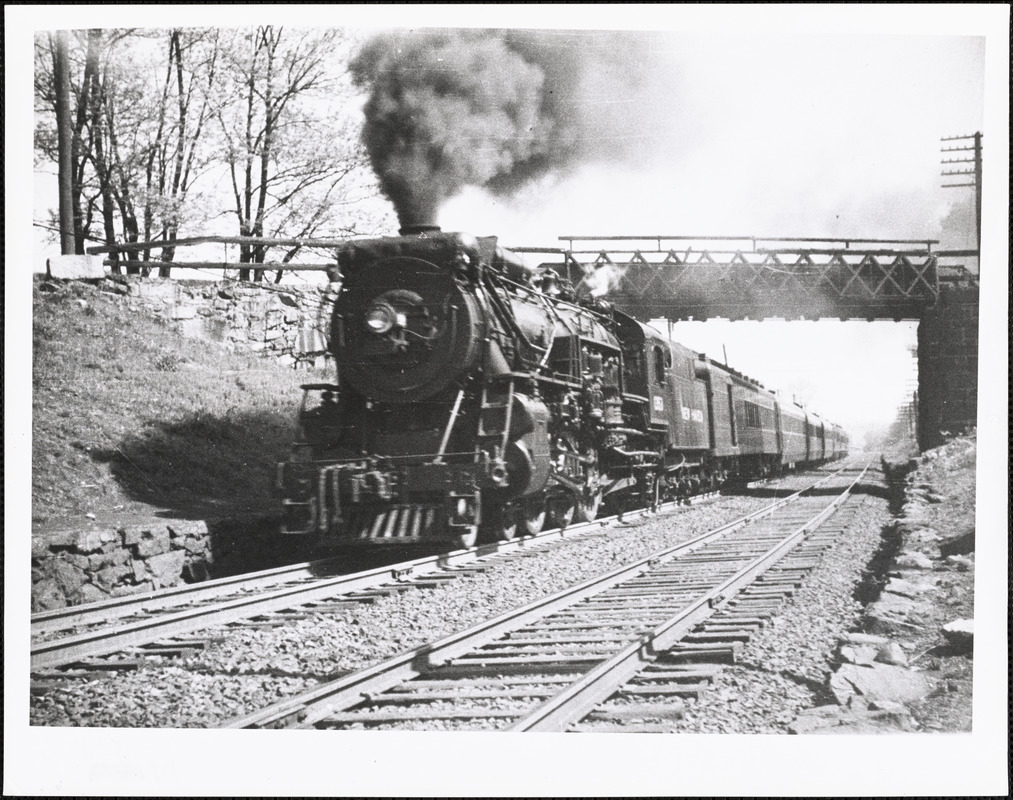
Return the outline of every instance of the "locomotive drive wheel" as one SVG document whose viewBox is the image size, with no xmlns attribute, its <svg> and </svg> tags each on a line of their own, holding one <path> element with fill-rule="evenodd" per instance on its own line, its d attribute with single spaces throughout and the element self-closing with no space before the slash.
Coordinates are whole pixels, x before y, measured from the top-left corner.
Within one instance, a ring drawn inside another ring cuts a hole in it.
<svg viewBox="0 0 1013 800">
<path fill-rule="evenodd" d="M 541 532 L 545 524 L 546 518 L 546 505 L 543 497 L 535 497 L 522 501 L 518 522 L 522 535 L 533 536 Z"/>
<path fill-rule="evenodd" d="M 558 494 L 549 498 L 546 503 L 547 514 L 550 527 L 564 527 L 568 525 L 573 521 L 576 508 L 576 503 L 573 497 L 568 493 L 563 494 Z"/>
<path fill-rule="evenodd" d="M 483 540 L 488 542 L 509 541 L 516 537 L 518 530 L 518 521 L 516 511 L 510 504 L 494 506 L 488 510 L 482 523 Z"/>
<path fill-rule="evenodd" d="M 602 490 L 597 488 L 598 478 L 598 469 L 592 465 L 588 470 L 586 478 L 589 486 L 593 487 L 590 493 L 586 493 L 576 504 L 574 514 L 574 522 L 590 522 L 597 518 L 602 500 Z"/>
<path fill-rule="evenodd" d="M 478 526 L 471 526 L 458 528 L 454 536 L 454 541 L 459 548 L 464 549 L 471 549 L 476 545 L 478 537 Z"/>
<path fill-rule="evenodd" d="M 598 516 L 602 500 L 602 495 L 600 491 L 596 491 L 576 504 L 573 517 L 574 521 L 579 522 L 590 522 L 595 520 Z"/>
</svg>

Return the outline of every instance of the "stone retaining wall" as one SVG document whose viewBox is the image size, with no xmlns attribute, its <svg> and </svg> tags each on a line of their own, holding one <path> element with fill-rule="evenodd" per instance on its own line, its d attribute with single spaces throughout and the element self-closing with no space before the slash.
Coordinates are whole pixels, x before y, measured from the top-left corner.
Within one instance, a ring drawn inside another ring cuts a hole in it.
<svg viewBox="0 0 1013 800">
<path fill-rule="evenodd" d="M 103 291 L 127 296 L 127 304 L 144 308 L 155 315 L 176 325 L 184 336 L 222 343 L 230 350 L 246 349 L 278 360 L 281 364 L 296 366 L 308 365 L 323 366 L 327 357 L 327 332 L 336 285 L 294 287 L 226 281 L 214 282 L 184 281 L 164 278 L 110 275 L 99 283 Z"/>
<path fill-rule="evenodd" d="M 210 579 L 219 578 L 306 561 L 319 556 L 315 549 L 316 542 L 297 537 L 280 536 L 276 519 L 253 513 L 241 516 L 203 520 L 157 519 L 134 521 L 129 524 L 104 526 L 95 522 L 90 529 L 62 530 L 32 533 L 32 612 L 92 602 Z"/>
<path fill-rule="evenodd" d="M 67 530 L 34 535 L 32 542 L 32 612 L 107 599 L 205 579 L 213 559 L 210 535 L 205 521 L 163 520 L 145 524 L 137 524 L 111 529 Z"/>
</svg>

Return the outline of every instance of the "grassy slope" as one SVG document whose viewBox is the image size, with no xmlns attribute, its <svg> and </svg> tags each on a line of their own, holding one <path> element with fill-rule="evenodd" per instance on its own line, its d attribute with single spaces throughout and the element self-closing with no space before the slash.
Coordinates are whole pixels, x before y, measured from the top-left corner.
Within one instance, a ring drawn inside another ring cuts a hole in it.
<svg viewBox="0 0 1013 800">
<path fill-rule="evenodd" d="M 229 354 L 221 345 L 182 338 L 171 326 L 132 306 L 129 298 L 111 296 L 85 284 L 61 284 L 54 293 L 36 284 L 33 301 L 33 522 L 37 527 L 79 520 L 88 512 L 105 522 L 136 515 L 203 517 L 275 509 L 270 493 L 276 461 L 285 456 L 292 437 L 300 383 L 324 379 L 323 375 L 281 367 L 250 354 Z"/>
</svg>

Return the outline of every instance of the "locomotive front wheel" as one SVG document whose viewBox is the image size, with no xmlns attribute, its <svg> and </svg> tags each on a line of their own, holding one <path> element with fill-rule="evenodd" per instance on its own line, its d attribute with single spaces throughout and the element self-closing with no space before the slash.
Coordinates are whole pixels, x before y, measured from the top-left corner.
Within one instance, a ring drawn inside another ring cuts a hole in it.
<svg viewBox="0 0 1013 800">
<path fill-rule="evenodd" d="M 545 524 L 546 518 L 546 505 L 544 500 L 541 496 L 522 501 L 518 523 L 522 535 L 533 536 L 541 532 Z"/>
<path fill-rule="evenodd" d="M 576 508 L 576 503 L 573 497 L 568 494 L 560 494 L 548 499 L 546 504 L 549 526 L 562 528 L 567 526 L 573 521 Z"/>
<path fill-rule="evenodd" d="M 510 541 L 516 537 L 518 530 L 518 522 L 517 515 L 512 506 L 504 505 L 493 507 L 485 516 L 482 523 L 485 540 L 493 542 L 500 541 Z"/>
<path fill-rule="evenodd" d="M 599 491 L 594 493 L 589 497 L 583 499 L 575 505 L 573 519 L 578 522 L 592 522 L 597 518 L 602 501 L 602 493 Z"/>
<path fill-rule="evenodd" d="M 455 530 L 453 540 L 458 547 L 462 549 L 471 549 L 476 545 L 478 537 L 478 526 L 472 525 L 470 526 L 463 526 L 459 527 Z"/>
</svg>

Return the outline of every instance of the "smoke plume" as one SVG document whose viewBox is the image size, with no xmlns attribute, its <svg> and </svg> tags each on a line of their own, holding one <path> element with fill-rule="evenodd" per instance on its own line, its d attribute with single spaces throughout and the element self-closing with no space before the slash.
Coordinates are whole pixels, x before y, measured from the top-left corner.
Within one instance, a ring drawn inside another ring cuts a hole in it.
<svg viewBox="0 0 1013 800">
<path fill-rule="evenodd" d="M 365 110 L 364 142 L 384 192 L 393 203 L 402 226 L 433 222 L 441 204 L 466 186 L 478 186 L 499 194 L 510 194 L 529 180 L 597 158 L 616 155 L 628 139 L 610 134 L 631 121 L 625 110 L 601 109 L 602 98 L 626 97 L 642 78 L 625 34 L 612 32 L 606 34 L 539 31 L 429 30 L 386 34 L 370 39 L 350 65 L 357 85 L 369 92 Z"/>
</svg>

